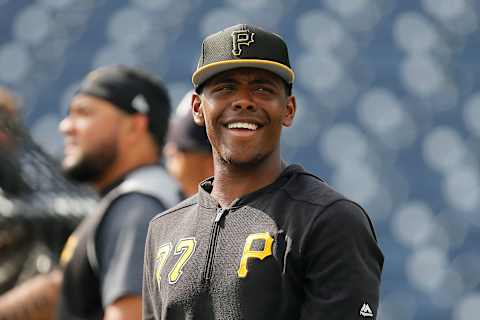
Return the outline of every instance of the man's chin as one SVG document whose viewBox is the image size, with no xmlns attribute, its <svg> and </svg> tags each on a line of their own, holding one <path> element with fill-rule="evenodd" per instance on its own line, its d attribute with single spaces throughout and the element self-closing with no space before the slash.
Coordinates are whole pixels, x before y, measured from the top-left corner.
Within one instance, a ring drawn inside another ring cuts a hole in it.
<svg viewBox="0 0 480 320">
<path fill-rule="evenodd" d="M 265 157 L 259 154 L 248 156 L 245 154 L 241 154 L 233 155 L 235 154 L 230 154 L 222 157 L 223 162 L 228 165 L 231 166 L 239 168 L 243 168 L 248 169 L 256 166 L 261 163 L 264 159 Z"/>
</svg>

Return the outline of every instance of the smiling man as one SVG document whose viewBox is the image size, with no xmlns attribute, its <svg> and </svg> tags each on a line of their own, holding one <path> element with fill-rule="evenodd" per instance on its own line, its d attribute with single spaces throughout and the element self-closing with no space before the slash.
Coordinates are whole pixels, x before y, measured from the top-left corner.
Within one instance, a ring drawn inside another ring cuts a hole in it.
<svg viewBox="0 0 480 320">
<path fill-rule="evenodd" d="M 191 77 L 196 91 L 192 99 L 192 110 L 196 123 L 205 127 L 213 150 L 214 176 L 200 184 L 197 194 L 158 216 L 150 223 L 145 255 L 143 305 L 144 319 L 354 319 L 374 319 L 377 312 L 383 256 L 377 244 L 372 224 L 366 212 L 357 204 L 341 195 L 321 180 L 298 165 L 287 165 L 280 157 L 280 138 L 283 128 L 292 126 L 297 105 L 292 92 L 294 73 L 290 66 L 286 45 L 280 36 L 249 25 L 237 25 L 214 34 L 204 40 L 197 69 Z"/>
</svg>

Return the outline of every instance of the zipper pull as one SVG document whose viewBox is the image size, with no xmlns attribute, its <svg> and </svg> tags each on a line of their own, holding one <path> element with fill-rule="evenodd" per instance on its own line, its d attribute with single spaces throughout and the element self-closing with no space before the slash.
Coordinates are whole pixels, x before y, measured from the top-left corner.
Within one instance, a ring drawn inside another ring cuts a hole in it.
<svg viewBox="0 0 480 320">
<path fill-rule="evenodd" d="M 218 223 L 221 219 L 224 213 L 228 211 L 228 209 L 220 208 L 216 210 L 218 211 L 217 212 L 216 217 L 214 221 L 216 223 Z"/>
</svg>

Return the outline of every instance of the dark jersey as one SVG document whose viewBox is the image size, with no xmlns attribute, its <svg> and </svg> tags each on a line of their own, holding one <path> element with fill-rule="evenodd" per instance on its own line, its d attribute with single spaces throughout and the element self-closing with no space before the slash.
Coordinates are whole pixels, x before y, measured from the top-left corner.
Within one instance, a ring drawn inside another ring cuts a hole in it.
<svg viewBox="0 0 480 320">
<path fill-rule="evenodd" d="M 144 319 L 326 319 L 375 319 L 378 305 L 380 278 L 383 265 L 383 256 L 377 244 L 372 224 L 364 210 L 358 205 L 342 196 L 318 178 L 304 171 L 300 166 L 293 165 L 286 168 L 273 184 L 238 199 L 228 208 L 221 208 L 210 195 L 212 179 L 202 183 L 198 194 L 158 216 L 150 223 L 145 252 L 143 302 Z"/>
<path fill-rule="evenodd" d="M 144 246 L 149 221 L 158 213 L 179 202 L 179 190 L 176 183 L 158 166 L 141 167 L 128 174 L 122 182 L 111 190 L 101 199 L 97 211 L 85 219 L 69 240 L 62 254 L 62 259 L 68 260 L 65 266 L 64 275 L 57 318 L 63 320 L 86 319 L 90 320 L 103 319 L 104 308 L 119 298 L 129 295 L 141 295 L 142 281 L 142 267 Z"/>
</svg>

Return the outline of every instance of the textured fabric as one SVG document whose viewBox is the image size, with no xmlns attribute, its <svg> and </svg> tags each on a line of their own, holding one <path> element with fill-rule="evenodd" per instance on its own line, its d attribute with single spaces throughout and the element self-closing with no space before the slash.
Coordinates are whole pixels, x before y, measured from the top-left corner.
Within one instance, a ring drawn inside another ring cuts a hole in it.
<svg viewBox="0 0 480 320">
<path fill-rule="evenodd" d="M 145 253 L 143 305 L 144 319 L 325 319 L 375 319 L 378 305 L 380 277 L 383 264 L 383 256 L 377 244 L 372 225 L 367 215 L 360 206 L 342 196 L 318 178 L 304 171 L 301 167 L 294 165 L 286 168 L 280 177 L 273 184 L 236 200 L 231 207 L 221 209 L 210 195 L 211 180 L 202 184 L 198 194 L 155 218 L 150 224 Z"/>
<path fill-rule="evenodd" d="M 93 214 L 88 216 L 70 238 L 62 254 L 62 258 L 66 251 L 71 251 L 72 255 L 66 264 L 65 268 L 58 314 L 58 319 L 64 320 L 71 319 L 103 319 L 104 306 L 126 293 L 140 293 L 142 256 L 146 234 L 146 225 L 153 215 L 164 209 L 172 206 L 179 201 L 179 189 L 175 182 L 158 166 L 150 166 L 137 169 L 127 175 L 121 184 L 112 189 L 101 199 L 97 211 Z M 127 209 L 132 205 L 137 206 L 139 201 L 146 202 L 131 212 L 119 212 Z M 127 204 L 128 200 L 135 200 L 135 203 Z M 133 270 L 131 275 L 124 268 Z M 149 211 L 140 212 L 141 208 Z M 74 248 L 68 248 L 70 243 Z M 134 280 L 139 283 L 133 284 Z"/>
</svg>

